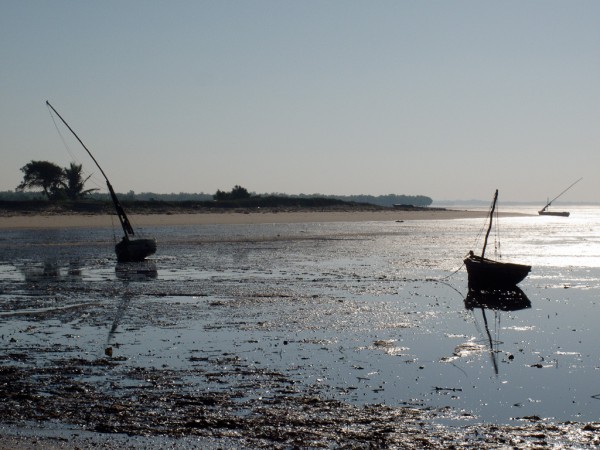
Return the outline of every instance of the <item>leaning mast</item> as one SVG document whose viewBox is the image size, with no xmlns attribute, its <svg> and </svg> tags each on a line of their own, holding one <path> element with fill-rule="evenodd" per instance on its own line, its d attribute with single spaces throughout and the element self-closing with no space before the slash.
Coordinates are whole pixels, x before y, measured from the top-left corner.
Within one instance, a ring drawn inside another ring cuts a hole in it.
<svg viewBox="0 0 600 450">
<path fill-rule="evenodd" d="M 122 207 L 108 178 L 103 170 L 93 155 L 76 133 L 50 103 L 46 101 L 47 106 L 55 113 L 74 136 L 86 151 L 100 171 L 105 179 L 112 201 L 114 205 L 122 227 L 125 234 L 125 238 L 128 239 L 130 235 L 134 237 L 135 233 L 125 212 Z"/>
<path fill-rule="evenodd" d="M 582 177 L 581 177 L 570 185 L 565 189 L 558 195 L 550 201 L 543 207 L 541 211 L 543 212 L 544 211 L 556 200 L 565 193 L 576 184 L 584 178 Z"/>
</svg>

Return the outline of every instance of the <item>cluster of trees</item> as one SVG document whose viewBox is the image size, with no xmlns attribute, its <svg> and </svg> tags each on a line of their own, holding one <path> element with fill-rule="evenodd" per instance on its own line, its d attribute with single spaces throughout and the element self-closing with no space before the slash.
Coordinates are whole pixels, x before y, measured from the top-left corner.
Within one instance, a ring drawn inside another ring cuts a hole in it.
<svg viewBox="0 0 600 450">
<path fill-rule="evenodd" d="M 320 198 L 341 200 L 345 202 L 349 202 L 365 204 L 369 204 L 387 207 L 391 207 L 397 204 L 425 207 L 429 206 L 433 203 L 433 199 L 427 196 L 418 195 L 389 194 L 376 196 L 367 194 L 347 195 L 330 195 L 317 193 L 313 194 L 304 194 L 292 195 L 281 193 L 274 193 L 270 194 L 263 194 L 263 196 L 270 196 L 309 199 Z"/>
<path fill-rule="evenodd" d="M 239 200 L 247 199 L 251 197 L 251 195 L 246 188 L 237 185 L 229 192 L 218 190 L 214 196 L 214 200 L 218 201 Z"/>
<path fill-rule="evenodd" d="M 246 200 L 245 204 L 249 204 L 248 199 L 252 199 L 254 203 L 261 202 L 271 202 L 275 199 L 280 202 L 284 199 L 288 199 L 292 205 L 294 200 L 299 200 L 302 204 L 307 205 L 315 203 L 315 206 L 327 204 L 337 204 L 345 202 L 376 205 L 378 206 L 391 207 L 395 205 L 408 205 L 422 207 L 426 207 L 431 205 L 433 201 L 430 197 L 419 195 L 402 195 L 392 194 L 376 196 L 370 195 L 353 195 L 339 196 L 320 194 L 308 194 L 290 195 L 282 193 L 260 194 L 250 193 L 243 187 L 236 185 L 230 192 L 226 192 L 219 190 L 213 197 L 215 201 L 224 202 L 229 202 L 233 201 L 237 202 Z"/>
<path fill-rule="evenodd" d="M 421 195 L 403 195 L 391 194 L 376 196 L 363 194 L 362 195 L 336 196 L 332 197 L 345 201 L 360 203 L 366 203 L 383 206 L 392 206 L 398 204 L 425 207 L 429 206 L 433 203 L 433 199 L 429 197 Z"/>
<path fill-rule="evenodd" d="M 137 194 L 132 191 L 124 194 L 120 194 L 123 200 L 198 201 L 236 202 L 262 198 L 319 199 L 340 200 L 346 202 L 365 203 L 383 206 L 392 206 L 396 204 L 402 204 L 418 206 L 429 206 L 432 202 L 432 198 L 420 195 L 412 196 L 391 194 L 378 196 L 361 195 L 336 196 L 320 194 L 302 194 L 298 195 L 276 194 L 252 194 L 244 187 L 237 185 L 230 191 L 224 191 L 218 190 L 214 195 L 181 193 L 177 194 L 163 194 L 147 193 Z M 99 189 L 85 189 L 85 184 L 90 177 L 84 178 L 81 165 L 71 163 L 69 167 L 62 168 L 52 162 L 44 161 L 31 161 L 20 169 L 24 175 L 23 180 L 16 189 L 17 193 L 25 196 L 27 190 L 33 191 L 41 189 L 43 196 L 52 201 L 61 200 L 78 200 L 89 197 L 100 200 L 109 199 L 108 194 L 93 193 Z M 5 195 L 0 194 L 1 199 L 7 199 Z"/>
<path fill-rule="evenodd" d="M 43 195 L 49 200 L 58 200 L 62 199 L 77 200 L 81 199 L 97 189 L 85 189 L 85 184 L 89 177 L 83 178 L 82 166 L 71 162 L 69 167 L 63 168 L 51 162 L 45 161 L 33 161 L 33 160 L 20 169 L 24 173 L 23 181 L 16 187 L 17 191 L 33 190 L 41 188 Z"/>
<path fill-rule="evenodd" d="M 421 195 L 403 195 L 391 194 L 375 196 L 362 194 L 358 195 L 350 195 L 340 196 L 321 194 L 307 194 L 291 195 L 283 193 L 260 194 L 250 193 L 243 187 L 237 185 L 229 192 L 218 191 L 213 197 L 216 201 L 237 200 L 241 200 L 253 197 L 273 198 L 310 199 L 329 199 L 340 200 L 344 202 L 348 202 L 368 204 L 390 207 L 397 204 L 417 206 L 423 207 L 430 206 L 433 202 L 432 198 Z"/>
<path fill-rule="evenodd" d="M 91 176 L 84 178 L 81 164 L 71 163 L 69 167 L 63 168 L 49 161 L 38 161 L 32 160 L 20 169 L 23 174 L 23 181 L 17 186 L 16 191 L 22 193 L 28 190 L 36 191 L 40 189 L 43 196 L 52 201 L 68 199 L 69 200 L 81 200 L 99 189 L 85 189 L 85 184 Z M 216 201 L 246 200 L 252 196 L 245 187 L 236 185 L 230 192 L 218 190 L 212 197 Z M 138 198 L 132 190 L 122 196 L 123 198 L 133 200 Z M 208 195 L 202 194 L 205 201 Z M 155 200 L 151 196 L 149 200 Z"/>
</svg>

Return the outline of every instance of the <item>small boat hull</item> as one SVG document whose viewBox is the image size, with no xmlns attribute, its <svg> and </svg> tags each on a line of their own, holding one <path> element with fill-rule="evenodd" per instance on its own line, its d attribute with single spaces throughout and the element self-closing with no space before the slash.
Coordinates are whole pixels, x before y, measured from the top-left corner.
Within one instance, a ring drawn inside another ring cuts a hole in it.
<svg viewBox="0 0 600 450">
<path fill-rule="evenodd" d="M 566 211 L 541 211 L 543 210 L 539 211 L 538 212 L 539 215 L 554 216 L 565 217 L 569 217 L 570 213 Z"/>
<path fill-rule="evenodd" d="M 142 261 L 149 256 L 156 252 L 156 241 L 153 239 L 127 239 L 125 238 L 115 245 L 115 250 L 118 262 L 135 262 Z"/>
<path fill-rule="evenodd" d="M 512 263 L 503 263 L 473 255 L 469 255 L 464 261 L 468 274 L 468 283 L 470 288 L 508 288 L 516 286 L 519 283 L 529 274 L 532 266 Z"/>
</svg>

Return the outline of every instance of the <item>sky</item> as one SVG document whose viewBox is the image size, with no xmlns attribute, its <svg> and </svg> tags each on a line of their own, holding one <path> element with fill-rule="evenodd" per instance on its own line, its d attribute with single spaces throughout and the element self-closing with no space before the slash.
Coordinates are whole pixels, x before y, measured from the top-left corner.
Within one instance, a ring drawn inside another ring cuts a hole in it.
<svg viewBox="0 0 600 450">
<path fill-rule="evenodd" d="M 240 185 L 256 193 L 386 194 L 425 195 L 437 200 L 491 199 L 496 188 L 504 201 L 546 201 L 583 176 L 583 180 L 560 199 L 564 201 L 600 202 L 600 4 L 596 1 L 499 1 L 213 0 L 112 0 L 94 1 L 0 0 L 0 191 L 13 190 L 23 178 L 20 168 L 32 160 L 51 161 L 65 168 L 74 160 L 92 177 L 87 187 L 104 187 L 100 173 L 64 127 L 58 131 L 45 103 L 48 99 L 100 162 L 117 192 L 214 192 Z"/>
</svg>

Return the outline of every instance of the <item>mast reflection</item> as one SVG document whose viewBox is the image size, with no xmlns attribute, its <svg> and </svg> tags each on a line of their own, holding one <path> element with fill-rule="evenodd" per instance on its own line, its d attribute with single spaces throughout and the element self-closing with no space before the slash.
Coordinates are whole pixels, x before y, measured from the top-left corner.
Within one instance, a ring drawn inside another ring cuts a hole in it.
<svg viewBox="0 0 600 450">
<path fill-rule="evenodd" d="M 138 262 L 118 262 L 115 267 L 115 273 L 118 279 L 123 280 L 124 291 L 117 307 L 116 313 L 110 328 L 107 339 L 107 345 L 109 345 L 129 307 L 130 303 L 134 296 L 129 287 L 129 282 L 143 282 L 155 280 L 158 276 L 157 268 L 155 262 L 150 260 L 146 260 Z M 106 351 L 112 353 L 112 348 L 108 347 Z"/>
<path fill-rule="evenodd" d="M 70 260 L 66 269 L 58 258 L 46 258 L 39 262 L 29 262 L 22 266 L 20 269 L 24 276 L 26 282 L 44 282 L 67 281 L 77 281 L 81 279 L 81 265 L 79 260 Z"/>
<path fill-rule="evenodd" d="M 120 262 L 116 264 L 115 271 L 117 278 L 126 281 L 146 281 L 158 278 L 157 268 L 155 262 L 150 260 L 146 260 L 139 262 Z"/>
<path fill-rule="evenodd" d="M 495 323 L 499 322 L 501 311 L 516 311 L 531 308 L 531 302 L 523 291 L 519 287 L 515 286 L 507 289 L 487 290 L 481 290 L 470 288 L 468 293 L 464 301 L 465 309 L 473 311 L 480 310 L 482 315 L 486 334 L 490 349 L 490 354 L 495 374 L 498 375 L 498 368 L 497 355 L 499 352 L 498 346 L 500 342 L 497 336 L 495 340 L 492 336 L 486 314 L 486 310 L 493 310 Z M 497 332 L 499 327 L 496 327 Z"/>
</svg>

